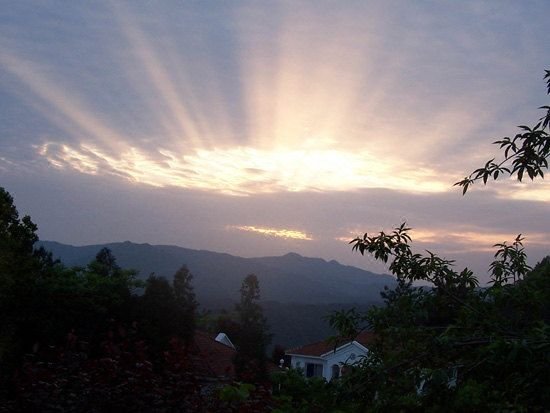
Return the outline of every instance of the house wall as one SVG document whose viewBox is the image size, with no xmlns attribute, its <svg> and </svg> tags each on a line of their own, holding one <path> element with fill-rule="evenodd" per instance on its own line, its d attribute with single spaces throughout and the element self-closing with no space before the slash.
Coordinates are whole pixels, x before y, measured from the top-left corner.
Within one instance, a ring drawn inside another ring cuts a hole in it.
<svg viewBox="0 0 550 413">
<path fill-rule="evenodd" d="M 354 343 L 352 343 L 334 352 L 325 355 L 326 368 L 324 370 L 324 376 L 327 381 L 330 381 L 332 378 L 332 366 L 337 364 L 340 368 L 340 372 L 343 364 L 353 364 L 359 362 L 361 358 L 367 354 L 367 351 L 360 347 Z"/>
<path fill-rule="evenodd" d="M 331 352 L 322 357 L 314 357 L 291 355 L 291 367 L 295 369 L 301 369 L 305 373 L 306 363 L 317 363 L 323 365 L 323 377 L 329 382 L 332 378 L 332 366 L 335 365 L 339 366 L 341 376 L 341 368 L 344 363 L 353 364 L 360 361 L 361 357 L 366 355 L 367 351 L 363 348 L 355 343 L 351 343 L 340 348 L 335 352 Z M 352 355 L 355 355 L 354 360 Z"/>
<path fill-rule="evenodd" d="M 305 376 L 306 363 L 314 363 L 323 365 L 323 377 L 326 369 L 326 361 L 318 357 L 297 356 L 293 355 L 291 357 L 291 367 L 295 369 L 301 369 Z"/>
</svg>

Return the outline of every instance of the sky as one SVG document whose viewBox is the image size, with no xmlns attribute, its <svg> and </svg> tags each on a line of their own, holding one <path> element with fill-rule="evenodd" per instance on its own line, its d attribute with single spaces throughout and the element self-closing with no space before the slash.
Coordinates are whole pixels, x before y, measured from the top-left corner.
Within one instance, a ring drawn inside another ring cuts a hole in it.
<svg viewBox="0 0 550 413">
<path fill-rule="evenodd" d="M 291 251 L 385 273 L 388 266 L 351 251 L 350 239 L 391 229 L 406 221 L 411 230 L 415 252 L 429 250 L 456 262 L 457 271 L 468 265 L 485 282 L 496 242 L 511 241 L 521 232 L 531 265 L 550 253 L 550 180 L 520 183 L 507 178 L 487 186 L 475 185 L 464 197 L 454 183 L 499 153 L 492 141 L 518 133 L 517 124 L 533 125 L 542 114 L 538 107 L 548 103 L 543 75 L 550 68 L 549 1 L 162 1 L 76 1 L 6 1 L 0 9 L 0 185 L 11 193 L 21 214 L 31 214 L 41 239 L 81 245 L 127 240 L 225 252 L 246 257 L 280 255 Z"/>
</svg>

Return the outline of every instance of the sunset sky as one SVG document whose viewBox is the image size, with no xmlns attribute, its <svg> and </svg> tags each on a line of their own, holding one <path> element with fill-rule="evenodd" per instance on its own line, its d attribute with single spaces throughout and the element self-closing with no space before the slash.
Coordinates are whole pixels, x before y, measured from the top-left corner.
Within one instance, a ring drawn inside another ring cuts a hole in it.
<svg viewBox="0 0 550 413">
<path fill-rule="evenodd" d="M 133 1 L 125 2 L 11 1 L 0 7 L 0 184 L 11 193 L 21 214 L 30 214 L 39 227 L 40 238 L 78 245 L 128 240 L 226 252 L 247 257 L 283 254 L 292 251 L 380 272 L 387 271 L 384 266 L 350 251 L 349 240 L 366 232 L 388 230 L 406 220 L 413 229 L 414 250 L 428 249 L 476 271 L 484 281 L 495 242 L 510 241 L 521 232 L 532 264 L 550 252 L 550 180 L 521 183 L 505 179 L 485 187 L 476 184 L 465 197 L 452 184 L 499 153 L 491 141 L 517 133 L 517 124 L 533 124 L 543 113 L 536 108 L 549 102 L 542 76 L 550 66 L 549 26 L 550 2 L 546 1 Z"/>
</svg>

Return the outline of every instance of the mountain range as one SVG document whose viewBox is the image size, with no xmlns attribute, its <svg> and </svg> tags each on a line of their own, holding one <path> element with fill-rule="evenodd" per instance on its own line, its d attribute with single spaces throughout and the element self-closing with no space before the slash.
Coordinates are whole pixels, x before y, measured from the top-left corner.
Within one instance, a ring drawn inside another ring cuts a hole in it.
<svg viewBox="0 0 550 413">
<path fill-rule="evenodd" d="M 335 310 L 354 306 L 363 309 L 381 302 L 380 291 L 386 286 L 393 287 L 396 281 L 392 276 L 377 274 L 354 267 L 318 258 L 308 258 L 295 253 L 272 257 L 246 258 L 210 251 L 189 249 L 177 246 L 140 244 L 129 242 L 122 242 L 83 246 L 74 246 L 51 241 L 42 241 L 38 243 L 68 266 L 84 266 L 94 259 L 98 251 L 105 247 L 110 249 L 116 258 L 119 266 L 139 270 L 139 278 L 146 279 L 152 272 L 171 280 L 176 271 L 183 265 L 187 266 L 193 275 L 192 283 L 201 308 L 216 311 L 223 309 L 231 310 L 240 297 L 239 289 L 245 276 L 252 273 L 256 274 L 260 283 L 262 305 L 274 336 L 273 344 L 281 344 L 288 347 L 322 339 L 333 333 L 323 317 Z"/>
<path fill-rule="evenodd" d="M 119 266 L 138 270 L 140 278 L 146 279 L 151 273 L 171 279 L 173 275 L 182 265 L 186 265 L 194 276 L 193 284 L 198 301 L 205 307 L 217 307 L 228 302 L 236 302 L 239 298 L 239 288 L 244 277 L 252 273 L 256 274 L 260 282 L 262 301 L 277 301 L 283 303 L 318 304 L 347 303 L 361 303 L 367 301 L 379 300 L 379 292 L 386 286 L 394 286 L 394 278 L 389 275 L 381 275 L 350 266 L 342 265 L 336 261 L 328 261 L 318 258 L 310 258 L 294 253 L 274 257 L 246 258 L 210 251 L 189 249 L 176 246 L 141 244 L 126 242 L 81 246 L 73 246 L 50 241 L 40 241 L 41 245 L 68 266 L 82 266 L 92 261 L 99 250 L 105 247 L 110 249 L 116 258 Z"/>
</svg>

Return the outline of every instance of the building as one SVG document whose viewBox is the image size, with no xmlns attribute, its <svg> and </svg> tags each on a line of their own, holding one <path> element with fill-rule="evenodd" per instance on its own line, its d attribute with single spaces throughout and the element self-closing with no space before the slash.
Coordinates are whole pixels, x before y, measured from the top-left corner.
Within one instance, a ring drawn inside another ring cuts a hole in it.
<svg viewBox="0 0 550 413">
<path fill-rule="evenodd" d="M 191 343 L 190 353 L 192 368 L 196 375 L 199 381 L 221 384 L 232 383 L 237 377 L 234 362 L 237 351 L 234 345 L 228 336 L 224 333 L 220 333 L 216 336 L 209 333 L 197 330 Z M 268 373 L 280 371 L 280 368 L 267 359 L 266 366 Z"/>
<path fill-rule="evenodd" d="M 227 336 L 221 332 L 216 338 L 208 333 L 200 331 L 195 331 L 191 349 L 193 369 L 201 380 L 205 381 L 226 382 L 231 382 L 235 377 L 235 369 L 233 361 L 236 354 L 235 348 Z"/>
<path fill-rule="evenodd" d="M 343 341 L 337 344 L 322 341 L 287 350 L 285 354 L 291 357 L 291 367 L 295 369 L 299 369 L 303 371 L 306 377 L 323 377 L 328 381 L 340 377 L 345 370 L 345 365 L 352 365 L 360 361 L 368 352 L 368 347 L 374 340 L 374 333 L 366 331 L 362 332 L 353 339 Z"/>
</svg>

